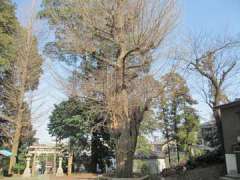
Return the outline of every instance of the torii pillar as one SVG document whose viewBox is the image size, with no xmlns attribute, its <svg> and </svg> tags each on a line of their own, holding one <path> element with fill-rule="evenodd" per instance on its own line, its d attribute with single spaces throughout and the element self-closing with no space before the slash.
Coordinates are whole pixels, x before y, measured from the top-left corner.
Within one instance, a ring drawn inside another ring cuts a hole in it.
<svg viewBox="0 0 240 180">
<path fill-rule="evenodd" d="M 22 176 L 25 177 L 31 177 L 30 163 L 31 159 L 31 155 L 27 155 L 26 163 L 26 167 Z"/>
<path fill-rule="evenodd" d="M 57 171 L 56 176 L 64 176 L 63 170 L 62 167 L 62 161 L 63 159 L 60 155 L 59 160 L 59 162 Z"/>
</svg>

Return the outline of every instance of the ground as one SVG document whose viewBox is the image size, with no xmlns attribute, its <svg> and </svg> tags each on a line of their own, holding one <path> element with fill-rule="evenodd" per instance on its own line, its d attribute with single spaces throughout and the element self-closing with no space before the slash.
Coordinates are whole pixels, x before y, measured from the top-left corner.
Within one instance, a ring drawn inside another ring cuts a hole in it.
<svg viewBox="0 0 240 180">
<path fill-rule="evenodd" d="M 220 165 L 215 165 L 203 168 L 197 168 L 193 170 L 188 171 L 185 173 L 181 175 L 162 178 L 159 176 L 151 176 L 151 180 L 219 180 L 219 178 L 225 174 L 225 168 L 223 164 L 218 164 Z M 71 177 L 65 176 L 65 177 L 45 176 L 41 176 L 29 178 L 24 178 L 20 176 L 13 177 L 9 178 L 0 179 L 1 180 L 87 180 L 87 179 L 91 180 L 98 179 L 96 175 L 95 174 L 85 173 L 80 173 L 82 174 L 78 174 Z"/>
<path fill-rule="evenodd" d="M 28 178 L 20 176 L 16 176 L 8 178 L 3 178 L 3 180 L 78 180 L 82 179 L 80 180 L 89 179 L 96 179 L 96 175 L 94 174 L 80 174 L 82 175 L 77 175 L 69 177 L 68 176 L 60 177 L 53 176 L 49 175 L 40 176 L 32 177 Z"/>
</svg>

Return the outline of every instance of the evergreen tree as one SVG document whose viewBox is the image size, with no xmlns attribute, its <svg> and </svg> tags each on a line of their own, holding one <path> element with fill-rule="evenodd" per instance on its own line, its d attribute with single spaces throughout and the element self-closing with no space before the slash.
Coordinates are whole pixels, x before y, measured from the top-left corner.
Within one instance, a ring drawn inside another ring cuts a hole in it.
<svg viewBox="0 0 240 180">
<path fill-rule="evenodd" d="M 197 133 L 197 127 L 199 120 L 194 109 L 191 106 L 197 103 L 191 98 L 186 82 L 179 74 L 171 72 L 163 76 L 161 80 L 163 88 L 163 92 L 159 100 L 159 117 L 161 124 L 163 128 L 163 134 L 167 141 L 168 148 L 169 161 L 171 165 L 171 149 L 170 142 L 174 142 L 176 146 L 177 158 L 178 164 L 180 160 L 180 151 L 181 147 L 187 144 L 188 149 L 189 147 L 186 141 L 191 140 L 190 145 L 194 144 L 197 140 L 196 138 L 190 139 L 191 133 Z M 191 129 L 187 126 L 194 127 Z"/>
<path fill-rule="evenodd" d="M 184 111 L 182 124 L 180 125 L 178 134 L 179 142 L 181 149 L 185 152 L 189 159 L 190 159 L 199 152 L 196 147 L 197 144 L 199 139 L 198 137 L 199 129 L 199 118 L 194 108 L 190 107 L 185 107 Z"/>
<path fill-rule="evenodd" d="M 12 3 L 11 0 L 1 0 L 0 7 L 0 73 L 4 70 L 2 69 L 10 65 L 10 61 L 12 61 L 15 54 L 14 40 L 16 33 L 17 29 L 19 26 L 19 24 L 15 15 L 15 7 Z"/>
<path fill-rule="evenodd" d="M 15 7 L 12 3 L 11 0 L 2 0 L 0 4 L 0 110 L 0 114 L 2 109 L 3 109 L 5 105 L 3 95 L 3 84 L 6 80 L 6 75 L 7 71 L 6 71 L 9 66 L 11 61 L 14 59 L 15 54 L 14 37 L 15 39 L 17 29 L 19 26 L 17 19 L 15 15 Z M 10 122 L 5 119 L 0 117 L 0 146 L 7 146 L 9 145 L 10 131 Z"/>
<path fill-rule="evenodd" d="M 103 171 L 104 170 L 106 161 L 108 163 L 109 158 L 113 156 L 113 148 L 114 144 L 108 132 L 101 125 L 98 129 L 93 129 L 96 124 L 103 122 L 103 116 L 95 111 L 96 112 L 91 112 L 91 107 L 93 102 L 87 102 L 75 97 L 74 98 L 70 98 L 66 101 L 61 102 L 59 105 L 55 105 L 55 108 L 50 117 L 50 122 L 48 126 L 49 132 L 52 136 L 56 136 L 57 140 L 69 139 L 70 144 L 69 151 L 70 155 L 72 153 L 75 162 L 82 160 L 83 156 L 86 156 L 82 152 L 91 150 L 91 161 L 90 170 L 96 173 L 96 167 L 98 163 Z"/>
</svg>

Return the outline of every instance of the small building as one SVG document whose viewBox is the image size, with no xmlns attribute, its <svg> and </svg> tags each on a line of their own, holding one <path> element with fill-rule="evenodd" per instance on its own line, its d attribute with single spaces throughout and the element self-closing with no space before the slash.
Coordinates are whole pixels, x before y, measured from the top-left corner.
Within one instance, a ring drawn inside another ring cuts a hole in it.
<svg viewBox="0 0 240 180">
<path fill-rule="evenodd" d="M 236 100 L 236 101 L 216 107 L 219 111 L 222 125 L 223 135 L 225 154 L 226 164 L 227 174 L 231 176 L 233 176 L 240 177 L 240 125 L 240 100 Z"/>
<path fill-rule="evenodd" d="M 214 142 L 214 139 L 217 139 L 213 137 L 216 136 L 217 132 L 217 129 L 215 121 L 208 121 L 210 122 L 206 122 L 200 125 L 200 134 L 199 132 L 200 136 L 199 137 L 201 142 L 200 142 L 202 145 L 211 147 L 212 145 L 213 144 L 217 142 Z"/>
<path fill-rule="evenodd" d="M 207 152 L 212 152 L 216 150 L 217 147 L 218 149 L 217 129 L 216 122 L 214 121 L 209 121 L 201 124 L 199 130 L 199 134 L 198 139 L 199 137 L 198 144 L 197 143 L 196 148 L 200 149 Z"/>
</svg>

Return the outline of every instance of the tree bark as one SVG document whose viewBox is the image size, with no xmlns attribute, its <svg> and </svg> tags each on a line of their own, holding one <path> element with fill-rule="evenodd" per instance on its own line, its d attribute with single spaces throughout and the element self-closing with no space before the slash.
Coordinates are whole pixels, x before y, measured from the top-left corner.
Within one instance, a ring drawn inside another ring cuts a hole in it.
<svg viewBox="0 0 240 180">
<path fill-rule="evenodd" d="M 213 114 L 215 121 L 217 129 L 217 140 L 220 146 L 220 147 L 219 151 L 221 155 L 223 155 L 225 151 L 224 148 L 224 142 L 222 126 L 221 118 L 220 109 L 216 108 L 215 107 L 219 105 L 220 105 L 220 87 L 219 87 L 215 89 L 215 93 L 214 98 L 213 106 L 212 108 Z"/>
<path fill-rule="evenodd" d="M 12 170 L 16 163 L 16 158 L 18 150 L 19 143 L 21 134 L 22 124 L 22 109 L 20 108 L 18 112 L 17 117 L 16 127 L 13 140 L 12 149 L 11 148 L 12 152 L 12 156 L 10 158 L 8 172 L 8 174 L 12 174 Z"/>
<path fill-rule="evenodd" d="M 133 163 L 137 140 L 138 132 L 138 126 L 136 129 L 136 125 L 139 126 L 131 121 L 128 127 L 129 128 L 124 129 L 121 134 L 118 140 L 117 139 L 116 150 L 116 159 L 117 165 L 116 176 L 120 178 L 123 178 L 132 177 Z"/>
<path fill-rule="evenodd" d="M 220 147 L 220 149 L 219 150 L 222 155 L 223 155 L 225 151 L 224 148 L 224 141 L 223 134 L 222 125 L 220 113 L 220 109 L 213 109 L 213 114 L 215 119 L 217 130 L 217 139 L 219 143 Z"/>
</svg>

